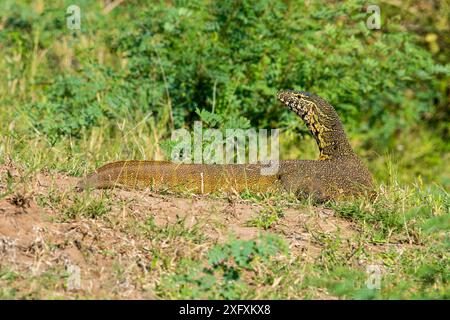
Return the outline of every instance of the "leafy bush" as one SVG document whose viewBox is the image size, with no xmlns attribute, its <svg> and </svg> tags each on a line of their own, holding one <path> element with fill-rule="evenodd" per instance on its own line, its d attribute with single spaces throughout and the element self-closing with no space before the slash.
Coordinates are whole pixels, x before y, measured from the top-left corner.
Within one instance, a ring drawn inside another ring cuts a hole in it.
<svg viewBox="0 0 450 320">
<path fill-rule="evenodd" d="M 94 127 L 99 127 L 109 145 L 117 144 L 116 138 L 123 135 L 117 129 L 117 123 L 125 121 L 132 128 L 143 120 L 147 124 L 139 132 L 150 137 L 145 143 L 155 145 L 170 137 L 170 130 L 191 125 L 200 118 L 207 126 L 220 128 L 275 127 L 285 129 L 290 137 L 308 132 L 296 116 L 277 103 L 274 93 L 281 88 L 293 88 L 317 93 L 335 105 L 355 146 L 371 161 L 371 171 L 386 180 L 385 159 L 378 160 L 386 151 L 398 154 L 394 158 L 405 171 L 402 175 L 409 181 L 420 174 L 426 179 L 448 184 L 448 172 L 438 176 L 448 159 L 448 97 L 449 65 L 443 65 L 448 50 L 440 39 L 446 34 L 445 23 L 431 8 L 425 17 L 409 16 L 409 6 L 381 3 L 382 30 L 369 30 L 366 26 L 367 14 L 364 1 L 355 0 L 338 3 L 330 1 L 291 1 L 247 0 L 223 3 L 203 0 L 163 2 L 145 1 L 123 3 L 108 14 L 101 14 L 101 2 L 79 1 L 82 12 L 82 29 L 76 32 L 66 29 L 65 10 L 70 3 L 63 0 L 32 6 L 25 1 L 8 1 L 1 2 L 0 67 L 7 71 L 0 85 L 0 106 L 9 112 L 1 113 L 4 123 L 15 123 L 15 135 L 33 139 L 38 131 L 51 145 L 73 138 L 88 137 Z M 428 48 L 430 43 L 424 43 L 424 30 L 438 35 L 439 54 Z M 300 154 L 299 144 L 289 142 L 283 146 L 283 157 Z M 151 150 L 135 147 L 149 159 L 158 154 L 159 146 Z M 122 149 L 114 147 L 107 157 L 137 155 L 127 149 L 126 155 L 118 155 Z M 436 29 L 423 26 L 423 19 L 436 19 Z M 70 139 L 75 146 L 80 140 Z M 443 14 L 449 10 L 442 4 Z M 416 22 L 423 28 L 418 31 Z"/>
<path fill-rule="evenodd" d="M 365 24 L 368 15 L 362 1 L 349 1 L 344 4 L 334 4 L 316 0 L 312 3 L 250 0 L 222 3 L 198 0 L 186 2 L 177 0 L 173 5 L 154 3 L 123 19 L 120 26 L 127 28 L 118 34 L 113 30 L 102 30 L 102 42 L 119 57 L 127 58 L 128 64 L 117 80 L 104 68 L 96 67 L 109 86 L 120 83 L 113 95 L 122 108 L 152 110 L 159 114 L 167 111 L 173 114 L 168 120 L 177 128 L 189 122 L 196 116 L 196 109 L 207 109 L 230 119 L 243 115 L 255 126 L 279 126 L 295 117 L 275 104 L 275 92 L 281 88 L 294 88 L 318 93 L 334 104 L 349 128 L 356 132 L 369 132 L 374 140 L 384 143 L 398 131 L 420 122 L 424 114 L 433 112 L 433 102 L 440 94 L 436 77 L 449 75 L 449 68 L 435 64 L 428 52 L 417 45 L 414 36 L 401 30 L 399 23 L 395 18 L 385 17 L 381 31 L 369 30 Z M 66 117 L 42 124 L 45 133 L 52 135 L 78 135 L 78 127 L 89 128 L 97 124 L 96 118 L 102 114 L 102 106 L 94 101 L 98 89 L 86 72 L 86 68 L 79 68 L 75 80 L 60 75 L 51 79 L 52 85 L 44 89 L 46 103 L 35 105 L 36 113 L 48 117 L 48 113 L 81 113 L 81 119 Z M 49 35 L 58 36 L 64 35 L 65 27 L 53 6 L 37 16 L 27 17 L 13 15 L 7 21 L 2 45 L 15 47 L 26 45 L 28 53 L 32 52 L 33 32 L 42 32 L 39 45 L 50 47 Z M 106 27 L 102 19 L 90 19 L 87 34 L 96 27 Z M 77 62 L 86 67 L 90 65 L 90 59 L 83 57 L 88 52 L 78 54 L 83 60 Z M 77 101 L 72 101 L 74 91 L 78 92 Z M 105 99 L 104 104 L 112 104 L 111 99 Z"/>
<path fill-rule="evenodd" d="M 256 126 L 280 126 L 287 111 L 275 105 L 275 92 L 281 88 L 294 88 L 318 93 L 335 105 L 348 127 L 357 132 L 369 132 L 375 141 L 385 143 L 398 131 L 420 122 L 422 114 L 433 112 L 433 100 L 439 97 L 436 76 L 449 74 L 449 69 L 435 64 L 429 53 L 415 44 L 413 36 L 399 30 L 398 22 L 387 18 L 381 31 L 370 31 L 365 24 L 367 17 L 361 0 L 324 6 L 320 1 L 310 5 L 299 2 L 248 1 L 205 4 L 201 0 L 176 6 L 153 6 L 137 18 L 132 32 L 124 34 L 116 43 L 118 51 L 124 52 L 129 61 L 127 80 L 138 92 L 142 90 L 162 101 L 166 92 L 170 95 L 176 126 L 191 122 L 197 108 L 205 108 L 230 118 L 244 115 Z"/>
</svg>

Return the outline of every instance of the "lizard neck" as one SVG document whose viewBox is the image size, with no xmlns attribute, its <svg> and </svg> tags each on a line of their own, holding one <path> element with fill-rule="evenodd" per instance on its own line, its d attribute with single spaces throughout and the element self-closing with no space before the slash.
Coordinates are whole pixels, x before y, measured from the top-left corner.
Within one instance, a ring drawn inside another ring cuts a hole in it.
<svg viewBox="0 0 450 320">
<path fill-rule="evenodd" d="M 309 130 L 316 140 L 320 153 L 319 160 L 332 160 L 356 156 L 350 144 L 346 135 L 342 124 L 334 108 L 330 104 L 318 105 L 312 101 L 307 101 L 307 106 L 303 111 L 298 109 L 293 109 L 305 122 Z"/>
<path fill-rule="evenodd" d="M 356 156 L 351 146 L 343 129 L 342 125 L 338 119 L 339 122 L 335 123 L 333 126 L 327 127 L 324 124 L 320 125 L 316 124 L 308 125 L 310 131 L 314 137 L 318 145 L 319 151 L 319 160 L 332 160 L 346 158 Z"/>
</svg>

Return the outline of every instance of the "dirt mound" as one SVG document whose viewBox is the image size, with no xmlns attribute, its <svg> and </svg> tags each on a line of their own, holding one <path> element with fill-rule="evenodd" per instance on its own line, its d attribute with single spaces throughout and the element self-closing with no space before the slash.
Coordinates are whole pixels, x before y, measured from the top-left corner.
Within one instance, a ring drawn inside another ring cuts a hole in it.
<svg viewBox="0 0 450 320">
<path fill-rule="evenodd" d="M 263 204 L 234 197 L 220 199 L 206 196 L 183 196 L 158 194 L 147 191 L 114 190 L 108 191 L 94 190 L 88 196 L 94 199 L 105 199 L 106 214 L 99 217 L 86 217 L 82 215 L 67 215 L 73 208 L 77 198 L 84 197 L 72 189 L 78 179 L 55 173 L 41 173 L 27 176 L 19 170 L 5 166 L 0 168 L 1 180 L 0 189 L 8 195 L 0 201 L 0 268 L 16 273 L 15 287 L 23 291 L 25 296 L 65 297 L 81 295 L 91 297 L 154 298 L 152 290 L 164 270 L 171 268 L 176 257 L 200 257 L 212 244 L 224 242 L 231 238 L 254 239 L 261 232 L 271 232 L 283 236 L 288 243 L 292 254 L 312 261 L 320 252 L 320 246 L 315 239 L 315 232 L 328 233 L 340 232 L 341 238 L 350 237 L 357 232 L 351 223 L 334 216 L 333 211 L 319 207 L 305 207 L 290 205 L 283 207 L 279 219 L 265 230 L 253 222 L 268 208 Z M 42 279 L 45 274 L 58 275 L 44 287 L 36 284 L 39 290 L 30 285 L 30 278 Z M 83 285 L 74 288 L 68 285 L 73 270 L 78 270 Z M 8 179 L 15 182 L 14 192 L 8 194 Z M 138 281 L 139 277 L 144 277 L 146 281 Z"/>
</svg>

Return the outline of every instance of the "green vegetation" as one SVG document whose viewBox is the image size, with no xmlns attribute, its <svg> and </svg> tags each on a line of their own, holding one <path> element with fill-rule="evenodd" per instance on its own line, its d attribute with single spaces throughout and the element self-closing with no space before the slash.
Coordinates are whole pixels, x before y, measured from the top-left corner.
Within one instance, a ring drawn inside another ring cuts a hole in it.
<svg viewBox="0 0 450 320">
<path fill-rule="evenodd" d="M 37 168 L 49 167 L 78 174 L 103 162 L 119 158 L 153 158 L 162 154 L 158 143 L 170 137 L 170 129 L 193 125 L 193 121 L 211 114 L 221 121 L 209 121 L 208 125 L 222 127 L 276 127 L 285 129 L 283 154 L 284 158 L 304 156 L 306 151 L 298 142 L 298 135 L 307 132 L 295 116 L 276 102 L 274 93 L 281 88 L 294 88 L 318 93 L 336 106 L 355 145 L 370 162 L 378 178 L 387 180 L 386 164 L 392 159 L 402 181 L 413 182 L 419 174 L 428 183 L 435 181 L 447 187 L 449 183 L 448 163 L 448 94 L 449 68 L 442 56 L 448 56 L 448 43 L 442 43 L 436 58 L 423 45 L 421 35 L 404 29 L 412 18 L 406 9 L 382 2 L 382 30 L 367 30 L 365 23 L 368 16 L 361 1 L 350 1 L 343 5 L 324 5 L 317 1 L 306 3 L 300 2 L 246 1 L 223 4 L 205 1 L 175 1 L 171 4 L 142 2 L 122 6 L 104 15 L 99 2 L 79 1 L 82 14 L 81 31 L 72 31 L 67 28 L 64 13 L 69 3 L 36 1 L 31 6 L 24 1 L 3 1 L 0 8 L 2 17 L 1 48 L 1 68 L 7 72 L 0 84 L 2 115 L 2 158 L 8 154 Z M 48 150 L 44 156 L 27 153 L 29 144 Z M 437 17 L 435 33 L 446 41 L 441 19 Z M 441 10 L 449 10 L 443 2 Z"/>
<path fill-rule="evenodd" d="M 271 257 L 276 255 L 281 252 L 287 253 L 286 245 L 279 238 L 272 236 L 260 236 L 257 241 L 253 240 L 248 241 L 238 240 L 231 240 L 227 243 L 223 245 L 217 245 L 210 249 L 207 255 L 207 266 L 202 268 L 201 265 L 191 260 L 181 261 L 179 268 L 175 274 L 164 279 L 161 286 L 158 289 L 162 297 L 171 298 L 188 298 L 195 299 L 204 298 L 227 299 L 242 299 L 254 297 L 245 282 L 241 279 L 249 273 L 261 276 L 260 271 L 256 269 L 255 265 L 262 266 L 264 263 L 268 269 L 271 267 Z M 272 284 L 274 280 L 269 277 L 261 282 Z"/>
<path fill-rule="evenodd" d="M 381 6 L 382 30 L 369 30 L 365 23 L 368 17 L 364 1 L 296 1 L 248 0 L 219 2 L 206 0 L 126 1 L 112 10 L 104 10 L 103 1 L 75 1 L 81 9 L 81 30 L 69 30 L 66 25 L 66 9 L 74 1 L 4 0 L 0 2 L 0 69 L 4 71 L 0 81 L 0 165 L 19 168 L 20 176 L 1 171 L 0 197 L 25 211 L 30 201 L 31 182 L 40 173 L 78 177 L 101 164 L 118 159 L 161 159 L 170 147 L 170 133 L 175 128 L 191 128 L 195 120 L 203 120 L 203 128 L 281 128 L 281 158 L 315 158 L 317 151 L 306 129 L 296 116 L 275 101 L 277 89 L 297 89 L 316 93 L 330 101 L 336 108 L 343 121 L 351 142 L 375 175 L 378 193 L 377 198 L 327 203 L 320 210 L 332 210 L 334 217 L 359 230 L 356 234 L 347 235 L 341 227 L 331 232 L 307 223 L 295 227 L 306 229 L 318 253 L 310 257 L 288 245 L 292 239 L 278 230 L 289 208 L 313 213 L 316 208 L 306 201 L 299 201 L 287 196 L 242 194 L 238 200 L 257 206 L 257 215 L 246 221 L 246 226 L 260 229 L 263 233 L 253 240 L 231 239 L 221 244 L 202 233 L 202 224 L 187 227 L 183 217 L 163 226 L 156 225 L 152 211 L 143 205 L 137 215 L 121 218 L 136 203 L 114 198 L 111 192 L 90 194 L 60 191 L 57 183 L 45 192 L 32 195 L 40 209 L 52 212 L 55 223 L 90 223 L 111 229 L 142 244 L 136 247 L 98 246 L 103 258 L 117 259 L 114 269 L 119 283 L 125 279 L 141 290 L 165 298 L 320 298 L 335 297 L 361 299 L 430 298 L 449 299 L 450 143 L 450 64 L 449 6 L 446 1 L 437 1 L 433 6 L 423 1 L 374 1 Z M 60 297 L 67 274 L 60 266 L 39 275 L 14 270 L 0 262 L 0 298 Z M 383 271 L 382 290 L 367 289 L 366 265 L 380 265 Z M 132 280 L 120 257 L 128 250 L 140 251 L 131 260 L 137 265 Z M 95 250 L 84 244 L 80 250 L 88 261 Z M 110 297 L 107 289 L 98 296 Z M 115 288 L 110 294 L 117 294 L 122 290 Z"/>
</svg>

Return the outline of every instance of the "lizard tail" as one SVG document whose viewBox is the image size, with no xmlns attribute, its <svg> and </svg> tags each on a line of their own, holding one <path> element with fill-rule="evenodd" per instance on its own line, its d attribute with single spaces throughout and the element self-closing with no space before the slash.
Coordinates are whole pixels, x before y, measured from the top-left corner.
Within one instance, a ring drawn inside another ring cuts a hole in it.
<svg viewBox="0 0 450 320">
<path fill-rule="evenodd" d="M 163 161 L 133 161 L 121 161 L 110 163 L 101 167 L 85 178 L 80 180 L 77 186 L 77 190 L 81 191 L 87 188 L 113 188 L 117 186 L 126 187 L 137 189 L 150 188 L 156 190 L 167 189 L 191 192 L 201 194 L 210 193 L 218 191 L 229 191 L 242 192 L 246 190 L 259 191 L 268 191 L 277 187 L 278 178 L 276 174 L 268 175 L 263 174 L 265 166 L 258 164 L 231 164 L 225 165 L 211 164 L 207 165 L 199 164 L 179 164 Z"/>
</svg>

